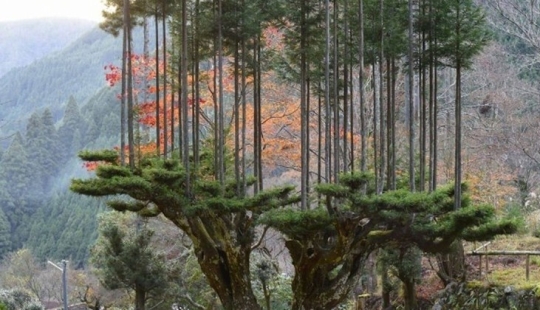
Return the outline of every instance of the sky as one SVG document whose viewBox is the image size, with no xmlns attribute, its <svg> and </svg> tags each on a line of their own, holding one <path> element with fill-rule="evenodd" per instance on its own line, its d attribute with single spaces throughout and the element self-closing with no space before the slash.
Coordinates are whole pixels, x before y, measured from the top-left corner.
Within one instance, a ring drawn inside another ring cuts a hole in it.
<svg viewBox="0 0 540 310">
<path fill-rule="evenodd" d="M 0 21 L 11 21 L 47 17 L 63 17 L 80 18 L 99 22 L 101 19 L 101 12 L 104 7 L 102 0 L 0 0 L 3 5 L 0 11 Z"/>
</svg>

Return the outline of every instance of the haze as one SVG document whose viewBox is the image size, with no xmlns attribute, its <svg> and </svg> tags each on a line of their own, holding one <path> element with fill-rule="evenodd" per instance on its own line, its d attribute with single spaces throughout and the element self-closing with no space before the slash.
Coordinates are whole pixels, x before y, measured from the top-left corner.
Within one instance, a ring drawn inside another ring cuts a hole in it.
<svg viewBox="0 0 540 310">
<path fill-rule="evenodd" d="M 49 17 L 62 17 L 86 19 L 98 22 L 102 20 L 101 11 L 105 8 L 101 0 L 20 0 L 14 1 L 0 0 L 3 8 L 0 12 L 0 21 L 9 21 Z"/>
</svg>

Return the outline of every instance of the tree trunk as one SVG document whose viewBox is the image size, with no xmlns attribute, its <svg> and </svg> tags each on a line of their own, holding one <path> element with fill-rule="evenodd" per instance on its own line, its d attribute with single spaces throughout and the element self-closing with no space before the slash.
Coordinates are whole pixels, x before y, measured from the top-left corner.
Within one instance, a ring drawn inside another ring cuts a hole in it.
<svg viewBox="0 0 540 310">
<path fill-rule="evenodd" d="M 145 292 L 144 288 L 139 285 L 136 285 L 135 290 L 135 310 L 145 310 L 146 294 L 146 290 Z"/>
<path fill-rule="evenodd" d="M 155 9 L 154 23 L 155 29 L 155 54 L 156 62 L 155 66 L 156 74 L 156 104 L 155 108 L 156 126 L 156 147 L 157 157 L 161 156 L 161 150 L 160 137 L 161 133 L 160 116 L 160 86 L 159 79 L 160 75 L 159 64 L 159 23 L 158 6 L 156 2 Z"/>
<path fill-rule="evenodd" d="M 217 294 L 225 310 L 253 309 L 254 310 L 262 309 L 258 303 L 252 290 L 250 278 L 249 257 L 249 251 L 231 247 L 226 247 L 232 244 L 232 242 L 224 242 L 224 248 L 212 247 L 210 244 L 195 246 L 195 249 L 201 269 L 206 276 L 210 285 Z"/>
<path fill-rule="evenodd" d="M 415 190 L 415 181 L 414 158 L 414 135 L 415 137 L 414 128 L 414 94 L 413 96 L 414 89 L 413 60 L 413 0 L 408 0 L 409 17 L 408 18 L 408 46 L 408 62 L 409 60 L 408 69 L 408 114 L 409 144 L 409 189 L 414 192 Z"/>
<path fill-rule="evenodd" d="M 415 288 L 415 284 L 414 279 L 408 279 L 406 280 L 402 280 L 403 284 L 404 295 L 405 305 L 405 310 L 413 310 L 417 309 L 416 295 Z"/>
</svg>

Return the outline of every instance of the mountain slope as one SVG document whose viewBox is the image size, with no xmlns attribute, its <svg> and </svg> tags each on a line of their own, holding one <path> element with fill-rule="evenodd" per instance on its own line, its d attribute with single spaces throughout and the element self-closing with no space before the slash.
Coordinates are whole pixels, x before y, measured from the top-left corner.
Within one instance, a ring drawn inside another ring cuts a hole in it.
<svg viewBox="0 0 540 310">
<path fill-rule="evenodd" d="M 104 66 L 117 61 L 121 53 L 121 44 L 119 39 L 115 38 L 96 27 L 61 51 L 36 61 L 30 65 L 12 70 L 0 78 L 1 117 L 2 123 L 7 123 L 3 128 L 5 135 L 17 130 L 21 130 L 21 124 L 26 123 L 27 118 L 34 110 L 49 107 L 57 121 L 60 116 L 64 104 L 71 95 L 79 102 L 84 102 L 105 85 L 104 72 Z"/>
<path fill-rule="evenodd" d="M 121 38 L 116 38 L 95 27 L 67 47 L 58 52 L 38 60 L 27 66 L 21 68 L 13 69 L 0 78 L 0 117 L 0 137 L 9 135 L 15 131 L 25 129 L 21 126 L 26 123 L 29 116 L 33 111 L 45 108 L 51 109 L 56 122 L 60 118 L 65 104 L 71 95 L 79 102 L 84 103 L 106 85 L 104 66 L 113 63 L 119 65 L 121 53 Z M 135 52 L 141 52 L 142 30 L 137 28 L 133 33 Z"/>
<path fill-rule="evenodd" d="M 51 53 L 63 49 L 97 24 L 89 20 L 50 18 L 45 18 L 43 19 L 37 19 L 20 21 L 0 22 L 0 58 L 0 76 L 2 76 L 11 69 L 24 66 Z"/>
</svg>

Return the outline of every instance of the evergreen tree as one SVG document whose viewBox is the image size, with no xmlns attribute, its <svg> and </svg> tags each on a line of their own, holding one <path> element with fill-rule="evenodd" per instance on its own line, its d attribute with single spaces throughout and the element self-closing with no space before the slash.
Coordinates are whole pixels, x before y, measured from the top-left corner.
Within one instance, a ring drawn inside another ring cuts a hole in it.
<svg viewBox="0 0 540 310">
<path fill-rule="evenodd" d="M 213 158 L 206 152 L 203 157 L 205 166 L 200 168 L 206 174 L 199 174 L 191 192 L 191 197 L 185 195 L 186 175 L 178 162 L 174 160 L 148 159 L 143 161 L 140 168 L 133 171 L 118 164 L 118 154 L 113 151 L 86 152 L 79 155 L 86 161 L 104 161 L 110 164 L 98 166 L 95 179 L 76 179 L 72 181 L 71 190 L 81 194 L 92 196 L 111 196 L 119 194 L 129 195 L 136 200 L 109 200 L 109 206 L 120 211 L 132 211 L 144 216 L 155 216 L 161 213 L 190 237 L 202 271 L 206 276 L 210 285 L 218 295 L 224 308 L 228 310 L 237 309 L 260 309 L 253 292 L 250 277 L 250 257 L 255 237 L 256 219 L 266 210 L 289 204 L 297 201 L 298 197 L 289 197 L 294 187 L 287 186 L 259 192 L 255 195 L 242 198 L 236 194 L 237 184 L 233 181 L 221 185 L 219 181 L 213 181 L 207 171 L 213 171 Z M 254 180 L 247 184 L 252 185 Z"/>
<path fill-rule="evenodd" d="M 27 218 L 37 207 L 41 201 L 42 197 L 37 193 L 32 191 L 34 182 L 35 172 L 29 162 L 26 151 L 23 146 L 24 144 L 22 137 L 18 132 L 0 162 L 0 178 L 5 184 L 4 190 L 0 191 L 0 203 L 11 226 L 11 233 L 12 247 L 17 248 L 21 246 L 24 239 L 24 228 L 23 224 Z"/>
<path fill-rule="evenodd" d="M 92 199 L 69 192 L 55 194 L 46 202 L 29 218 L 28 225 L 30 233 L 26 245 L 35 255 L 40 260 L 70 258 L 70 266 L 77 268 L 82 268 L 87 265 L 90 248 L 97 238 L 97 214 L 103 211 L 106 207 L 104 201 L 99 199 Z"/>
<path fill-rule="evenodd" d="M 47 109 L 40 115 L 33 113 L 29 120 L 27 125 L 25 147 L 31 167 L 34 171 L 34 181 L 30 191 L 35 191 L 41 195 L 48 195 L 52 185 L 52 180 L 57 174 L 60 167 L 61 155 L 58 136 L 50 110 Z"/>
<path fill-rule="evenodd" d="M 86 129 L 86 121 L 81 115 L 76 100 L 71 96 L 70 96 L 64 112 L 62 123 L 58 129 L 58 135 L 59 143 L 62 149 L 63 158 L 63 162 L 66 162 L 73 157 L 80 149 L 82 141 L 80 140 L 81 136 L 84 136 Z"/>
<path fill-rule="evenodd" d="M 340 184 L 321 184 L 316 188 L 319 193 L 332 199 L 332 214 L 322 208 L 305 211 L 290 209 L 274 209 L 262 215 L 260 222 L 275 228 L 287 236 L 285 244 L 289 251 L 295 271 L 292 287 L 294 296 L 292 309 L 331 309 L 337 306 L 346 298 L 361 276 L 363 267 L 370 253 L 379 248 L 386 247 L 397 251 L 417 248 L 427 253 L 441 253 L 448 252 L 455 240 L 488 240 L 499 234 L 507 234 L 515 232 L 517 226 L 513 221 L 496 219 L 493 206 L 473 206 L 466 196 L 462 197 L 462 208 L 458 210 L 453 209 L 454 191 L 452 185 L 430 193 L 423 192 L 415 193 L 405 190 L 390 191 L 377 195 L 374 189 L 375 185 L 369 182 L 370 194 L 364 194 L 362 189 L 372 177 L 362 174 L 340 175 Z M 411 286 L 414 282 L 407 282 L 408 293 L 412 293 Z M 403 280 L 414 278 L 404 274 Z"/>
<path fill-rule="evenodd" d="M 44 189 L 44 193 L 48 195 L 53 185 L 53 180 L 58 174 L 61 164 L 61 160 L 63 155 L 60 147 L 58 134 L 54 124 L 53 116 L 49 109 L 45 109 L 41 116 L 41 123 L 42 125 L 40 135 L 40 143 L 41 147 L 40 156 L 36 157 L 39 164 L 39 168 L 42 172 L 41 181 Z M 29 160 L 34 160 L 35 154 L 29 154 Z"/>
<path fill-rule="evenodd" d="M 35 172 L 35 182 L 33 182 L 31 187 L 27 188 L 31 192 L 33 192 L 37 195 L 42 196 L 45 194 L 42 181 L 41 181 L 43 176 L 45 175 L 45 171 L 41 165 L 42 161 L 38 158 L 42 157 L 42 153 L 46 153 L 45 146 L 42 140 L 42 121 L 38 113 L 34 112 L 30 117 L 26 126 L 26 131 L 24 145 L 29 167 Z"/>
<path fill-rule="evenodd" d="M 11 238 L 10 240 L 11 229 L 10 224 L 3 211 L 1 207 L 0 210 L 0 261 L 4 256 L 4 255 L 11 251 Z"/>
<path fill-rule="evenodd" d="M 151 246 L 152 238 L 155 232 L 147 228 L 131 214 L 123 215 L 116 212 L 111 212 L 100 215 L 99 223 L 99 237 L 92 251 L 91 259 L 97 270 L 101 282 L 107 289 L 129 289 L 135 293 L 135 310 L 144 310 L 148 299 L 162 293 L 167 285 L 164 258 L 155 253 Z M 128 229 L 129 226 L 137 228 Z"/>
</svg>

